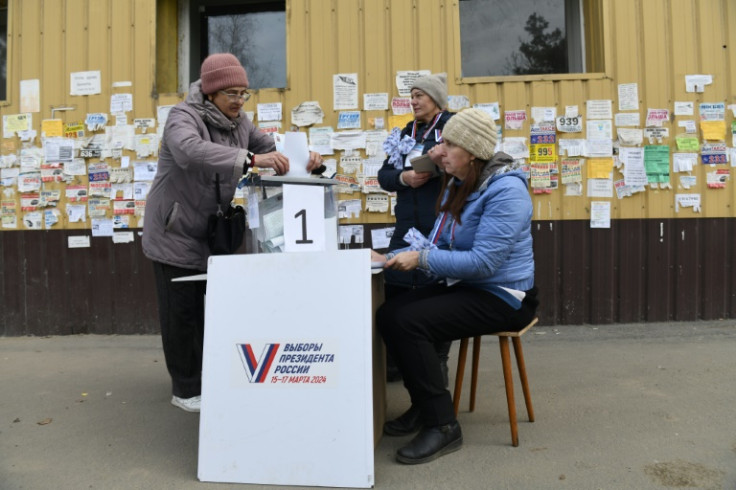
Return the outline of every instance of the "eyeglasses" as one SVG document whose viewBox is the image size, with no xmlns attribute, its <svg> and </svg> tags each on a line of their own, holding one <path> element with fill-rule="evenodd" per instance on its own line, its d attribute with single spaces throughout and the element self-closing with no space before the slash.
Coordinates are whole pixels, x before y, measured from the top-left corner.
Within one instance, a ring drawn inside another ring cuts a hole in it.
<svg viewBox="0 0 736 490">
<path fill-rule="evenodd" d="M 218 93 L 224 95 L 232 102 L 238 101 L 239 100 L 245 102 L 249 100 L 251 96 L 251 94 L 247 92 L 242 93 L 236 93 L 228 92 L 220 90 Z"/>
</svg>

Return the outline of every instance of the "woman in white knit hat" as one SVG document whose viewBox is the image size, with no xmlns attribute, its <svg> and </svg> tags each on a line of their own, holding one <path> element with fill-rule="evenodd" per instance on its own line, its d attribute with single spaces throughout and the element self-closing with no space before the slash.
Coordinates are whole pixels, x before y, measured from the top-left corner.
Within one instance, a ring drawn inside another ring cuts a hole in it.
<svg viewBox="0 0 736 490">
<path fill-rule="evenodd" d="M 442 342 L 523 327 L 536 315 L 537 304 L 531 231 L 532 206 L 525 174 L 516 168 L 511 156 L 495 152 L 497 130 L 493 121 L 485 112 L 475 109 L 466 109 L 453 117 L 445 126 L 443 134 L 444 143 L 438 149 L 444 171 L 442 198 L 438 203 L 438 216 L 426 246 L 420 250 L 402 249 L 383 255 L 373 252 L 373 260 L 385 260 L 385 268 L 406 271 L 421 269 L 444 282 L 427 286 L 386 301 L 377 312 L 377 326 L 401 372 L 413 405 L 419 410 L 422 426 L 419 432 L 408 444 L 397 451 L 397 461 L 408 464 L 424 463 L 461 448 L 462 432 L 455 417 L 451 395 L 444 385 L 434 344 Z"/>
</svg>

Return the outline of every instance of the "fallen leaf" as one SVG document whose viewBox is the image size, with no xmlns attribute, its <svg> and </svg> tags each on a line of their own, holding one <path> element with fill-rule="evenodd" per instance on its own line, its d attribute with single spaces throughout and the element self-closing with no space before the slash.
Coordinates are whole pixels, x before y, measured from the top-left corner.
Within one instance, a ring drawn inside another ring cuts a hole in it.
<svg viewBox="0 0 736 490">
<path fill-rule="evenodd" d="M 37 425 L 46 425 L 51 423 L 53 419 L 51 418 L 47 418 L 42 420 L 38 422 L 37 421 Z"/>
</svg>

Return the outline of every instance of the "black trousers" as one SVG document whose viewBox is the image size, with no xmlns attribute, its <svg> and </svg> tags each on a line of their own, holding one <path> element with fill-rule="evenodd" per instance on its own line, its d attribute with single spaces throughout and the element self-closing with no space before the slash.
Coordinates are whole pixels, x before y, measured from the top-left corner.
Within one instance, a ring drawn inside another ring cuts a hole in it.
<svg viewBox="0 0 736 490">
<path fill-rule="evenodd" d="M 535 316 L 537 304 L 536 288 L 529 290 L 520 310 L 515 310 L 493 293 L 460 284 L 448 287 L 442 284 L 427 286 L 388 300 L 377 310 L 376 323 L 388 349 L 402 374 L 405 386 L 409 392 L 412 403 L 419 408 L 423 422 L 428 426 L 446 425 L 455 421 L 454 409 L 450 393 L 444 385 L 435 343 L 522 328 Z"/>
<path fill-rule="evenodd" d="M 153 261 L 153 265 L 155 274 L 162 342 L 167 368 L 172 380 L 172 394 L 178 397 L 190 398 L 201 394 L 201 376 L 203 349 L 204 321 L 204 297 L 206 290 L 206 281 L 171 282 L 174 278 L 199 274 L 205 272 L 173 266 Z"/>
<path fill-rule="evenodd" d="M 394 284 L 386 282 L 384 286 L 384 291 L 386 300 L 390 299 L 418 288 L 413 288 Z M 446 363 L 449 357 L 449 353 L 452 341 L 446 342 L 439 342 L 435 344 L 435 348 L 438 354 L 438 358 L 443 362 Z M 395 366 L 393 359 L 388 352 L 387 359 L 387 367 Z M 421 272 L 415 269 L 415 273 L 420 274 Z M 427 286 L 426 285 L 418 286 L 419 287 Z"/>
</svg>

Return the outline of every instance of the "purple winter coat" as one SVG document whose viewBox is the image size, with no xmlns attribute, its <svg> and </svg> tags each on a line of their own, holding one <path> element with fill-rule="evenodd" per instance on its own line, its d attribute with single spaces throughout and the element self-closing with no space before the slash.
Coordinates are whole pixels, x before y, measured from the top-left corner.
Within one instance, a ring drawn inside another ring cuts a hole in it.
<svg viewBox="0 0 736 490">
<path fill-rule="evenodd" d="M 204 271 L 210 254 L 206 237 L 208 217 L 217 211 L 215 191 L 215 174 L 219 174 L 222 203 L 226 205 L 232 200 L 237 183 L 242 176 L 247 150 L 259 154 L 276 150 L 272 137 L 258 130 L 242 111 L 238 121 L 234 121 L 229 129 L 218 128 L 204 122 L 200 114 L 203 104 L 200 80 L 190 85 L 190 92 L 185 101 L 172 108 L 166 121 L 159 158 L 157 173 L 147 197 L 144 222 L 142 245 L 144 254 L 151 260 L 183 268 Z"/>
</svg>

